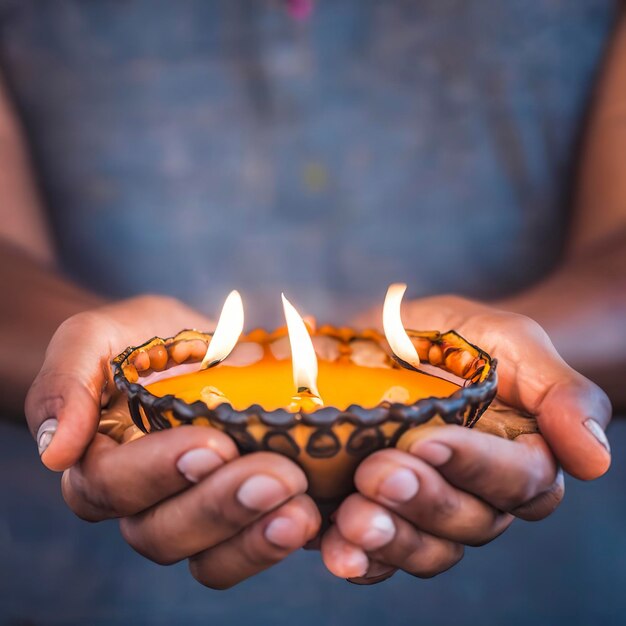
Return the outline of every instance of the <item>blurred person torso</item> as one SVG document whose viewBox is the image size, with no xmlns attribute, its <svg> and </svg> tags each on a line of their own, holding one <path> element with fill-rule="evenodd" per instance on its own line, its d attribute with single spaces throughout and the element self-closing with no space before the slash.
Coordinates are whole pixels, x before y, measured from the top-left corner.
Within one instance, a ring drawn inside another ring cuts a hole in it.
<svg viewBox="0 0 626 626">
<path fill-rule="evenodd" d="M 24 125 L 63 265 L 75 279 L 114 298 L 147 291 L 171 293 L 214 315 L 227 291 L 237 286 L 245 293 L 249 325 L 281 324 L 279 293 L 285 289 L 302 311 L 341 324 L 362 308 L 380 302 L 389 281 L 407 281 L 412 296 L 449 291 L 485 298 L 516 290 L 545 274 L 558 260 L 566 234 L 575 150 L 594 75 L 613 21 L 613 0 L 319 0 L 308 20 L 294 20 L 282 2 L 257 0 L 0 0 L 0 64 Z M 274 624 L 294 622 L 294 607 L 308 607 L 297 616 L 301 624 L 317 624 L 332 611 L 337 624 L 357 615 L 361 623 L 416 623 L 416 608 L 423 624 L 447 623 L 444 616 L 472 609 L 475 616 L 500 599 L 483 587 L 494 561 L 482 556 L 467 569 L 426 584 L 406 577 L 363 591 L 332 579 L 317 558 L 303 552 L 292 557 L 306 573 L 294 576 L 293 559 L 223 595 L 213 595 L 192 581 L 181 563 L 179 571 L 163 570 L 132 554 L 113 525 L 93 527 L 76 520 L 45 482 L 9 479 L 5 499 L 10 509 L 0 535 L 25 537 L 4 550 L 5 567 L 18 570 L 24 562 L 36 563 L 36 569 L 15 583 L 11 600 L 16 606 L 33 598 L 61 623 L 206 623 L 208 617 L 232 623 L 257 623 L 261 606 Z M 516 564 L 502 570 L 510 588 L 522 589 L 529 576 L 550 593 L 534 601 L 555 604 L 569 592 Z M 509 535 L 480 555 L 497 553 L 501 565 L 520 537 Z M 535 538 L 532 550 L 550 555 L 549 535 Z"/>
<path fill-rule="evenodd" d="M 320 0 L 307 20 L 293 19 L 284 2 L 256 0 L 191 1 L 119 0 L 64 1 L 0 0 L 0 60 L 29 138 L 63 264 L 77 280 L 114 297 L 145 291 L 167 292 L 213 314 L 229 288 L 242 288 L 247 299 L 251 324 L 280 324 L 278 293 L 285 289 L 304 310 L 328 321 L 345 322 L 360 309 L 380 301 L 388 282 L 407 281 L 412 296 L 452 291 L 476 297 L 496 296 L 522 287 L 548 272 L 560 255 L 566 231 L 573 155 L 592 80 L 610 25 L 614 2 L 593 0 L 564 1 L 436 0 L 402 1 Z"/>
</svg>

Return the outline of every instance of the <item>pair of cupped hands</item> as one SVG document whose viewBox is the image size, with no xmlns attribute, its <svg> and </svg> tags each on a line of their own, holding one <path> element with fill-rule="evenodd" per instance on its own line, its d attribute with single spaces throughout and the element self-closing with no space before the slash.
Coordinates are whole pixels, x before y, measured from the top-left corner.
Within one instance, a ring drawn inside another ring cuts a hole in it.
<svg viewBox="0 0 626 626">
<path fill-rule="evenodd" d="M 97 430 L 102 410 L 124 412 L 126 400 L 115 391 L 108 363 L 122 350 L 152 336 L 171 336 L 182 328 L 210 328 L 212 322 L 176 300 L 158 296 L 142 296 L 76 315 L 62 324 L 50 342 L 42 368 L 28 394 L 25 415 L 46 467 L 61 472 L 64 500 L 78 516 L 91 522 L 118 517 L 123 538 L 139 553 L 162 565 L 188 559 L 193 578 L 212 588 L 226 589 L 269 567 L 306 544 L 319 546 L 324 563 L 334 575 L 362 584 L 379 582 L 400 569 L 419 577 L 430 577 L 450 568 L 462 558 L 465 546 L 481 546 L 503 533 L 516 517 L 536 521 L 552 513 L 564 495 L 563 470 L 583 480 L 601 476 L 610 465 L 609 446 L 603 431 L 612 416 L 608 396 L 563 361 L 540 326 L 528 318 L 455 297 L 435 297 L 407 303 L 404 318 L 408 327 L 458 331 L 499 360 L 499 399 L 517 411 L 536 417 L 541 434 L 523 434 L 513 441 L 456 426 L 423 429 L 407 450 L 385 449 L 363 460 L 355 474 L 356 492 L 345 499 L 322 534 L 319 509 L 307 494 L 307 480 L 301 469 L 285 456 L 264 452 L 240 456 L 231 438 L 212 428 L 193 426 L 162 431 L 122 444 Z M 375 315 L 360 321 L 377 325 Z"/>
</svg>

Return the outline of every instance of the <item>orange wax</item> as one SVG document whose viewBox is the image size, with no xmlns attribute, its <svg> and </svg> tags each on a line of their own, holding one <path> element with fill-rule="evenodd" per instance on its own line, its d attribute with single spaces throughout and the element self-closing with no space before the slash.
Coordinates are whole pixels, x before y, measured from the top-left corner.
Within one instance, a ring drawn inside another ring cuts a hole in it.
<svg viewBox="0 0 626 626">
<path fill-rule="evenodd" d="M 267 411 L 288 407 L 295 392 L 290 359 L 278 360 L 267 356 L 258 362 L 242 367 L 229 366 L 225 363 L 210 369 L 176 376 L 147 385 L 147 389 L 156 396 L 172 394 L 188 403 L 201 399 L 203 389 L 208 386 L 220 391 L 236 410 L 244 410 L 254 404 L 259 404 Z M 332 362 L 319 359 L 318 365 L 318 390 L 325 406 L 331 406 L 343 410 L 354 403 L 368 409 L 374 407 L 385 399 L 406 404 L 411 404 L 422 398 L 430 396 L 447 397 L 460 388 L 457 384 L 423 373 L 404 369 L 377 367 L 365 367 L 341 360 Z"/>
</svg>

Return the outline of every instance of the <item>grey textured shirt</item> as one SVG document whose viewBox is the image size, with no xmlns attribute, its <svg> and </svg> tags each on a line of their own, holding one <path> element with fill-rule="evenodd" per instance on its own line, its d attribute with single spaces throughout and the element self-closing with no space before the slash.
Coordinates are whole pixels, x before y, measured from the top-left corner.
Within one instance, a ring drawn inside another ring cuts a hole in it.
<svg viewBox="0 0 626 626">
<path fill-rule="evenodd" d="M 116 297 L 151 289 L 172 293 L 213 314 L 230 288 L 243 289 L 249 325 L 282 323 L 279 292 L 285 290 L 302 311 L 341 323 L 360 308 L 381 300 L 388 282 L 406 280 L 412 296 L 452 290 L 481 297 L 519 289 L 547 271 L 559 256 L 568 222 L 572 162 L 593 79 L 612 20 L 615 2 L 603 0 L 320 0 L 308 21 L 294 22 L 281 3 L 258 0 L 0 0 L 0 64 L 22 115 L 65 267 L 79 280 Z M 519 526 L 441 578 L 423 583 L 401 575 L 380 586 L 361 590 L 331 578 L 315 554 L 301 553 L 242 586 L 219 594 L 201 588 L 188 577 L 185 564 L 162 569 L 131 553 L 112 524 L 88 525 L 74 519 L 61 501 L 55 476 L 36 472 L 28 433 L 1 438 L 7 512 L 0 516 L 0 551 L 6 575 L 0 612 L 19 621 L 72 624 L 391 624 L 597 624 L 606 613 L 624 616 L 606 600 L 614 582 L 623 579 L 623 559 L 610 559 L 623 536 L 618 500 L 601 491 L 579 489 L 565 504 L 570 513 L 542 526 Z M 599 531 L 589 535 L 589 513 L 598 505 L 614 513 L 592 519 Z"/>
<path fill-rule="evenodd" d="M 567 194 L 575 145 L 593 76 L 611 21 L 613 2 L 597 0 L 561 1 L 442 0 L 318 2 L 309 21 L 293 21 L 281 2 L 127 0 L 65 1 L 0 0 L 0 59 L 26 126 L 65 265 L 77 279 L 116 297 L 143 291 L 168 291 L 213 314 L 229 288 L 243 289 L 251 325 L 280 323 L 279 291 L 284 290 L 306 311 L 339 323 L 362 307 L 379 302 L 389 281 L 407 281 L 412 296 L 448 291 L 489 297 L 522 287 L 547 271 L 559 256 L 567 222 Z"/>
</svg>

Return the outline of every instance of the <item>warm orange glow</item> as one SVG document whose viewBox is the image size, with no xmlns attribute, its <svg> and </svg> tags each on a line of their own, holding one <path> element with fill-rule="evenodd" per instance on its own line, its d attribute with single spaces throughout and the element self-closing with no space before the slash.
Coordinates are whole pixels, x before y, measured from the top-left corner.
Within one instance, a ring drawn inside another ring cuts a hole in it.
<svg viewBox="0 0 626 626">
<path fill-rule="evenodd" d="M 383 327 L 388 342 L 395 356 L 401 360 L 416 368 L 420 365 L 419 355 L 404 328 L 401 317 L 401 305 L 407 284 L 396 283 L 389 286 L 385 299 L 383 310 Z"/>
<path fill-rule="evenodd" d="M 238 291 L 232 290 L 228 296 L 224 304 L 214 333 L 209 344 L 200 369 L 206 369 L 218 364 L 228 356 L 235 346 L 243 330 L 244 322 L 244 313 L 242 300 Z"/>
<path fill-rule="evenodd" d="M 293 379 L 297 394 L 310 394 L 315 404 L 322 404 L 317 387 L 318 363 L 313 344 L 302 317 L 282 293 L 282 301 L 287 325 L 292 357 Z"/>
<path fill-rule="evenodd" d="M 238 410 L 244 410 L 255 404 L 261 405 L 264 410 L 287 409 L 294 398 L 292 368 L 289 360 L 276 360 L 269 349 L 260 361 L 244 367 L 229 366 L 228 361 L 216 367 L 203 371 L 197 371 L 176 376 L 147 385 L 149 391 L 158 396 L 172 394 L 189 403 L 202 399 L 213 408 L 221 401 L 226 401 Z M 385 401 L 409 404 L 430 396 L 448 397 L 460 388 L 457 384 L 437 377 L 403 368 L 375 367 L 361 367 L 347 361 L 328 362 L 320 358 L 317 384 L 325 404 L 345 411 L 352 403 L 367 408 L 372 408 Z"/>
</svg>

